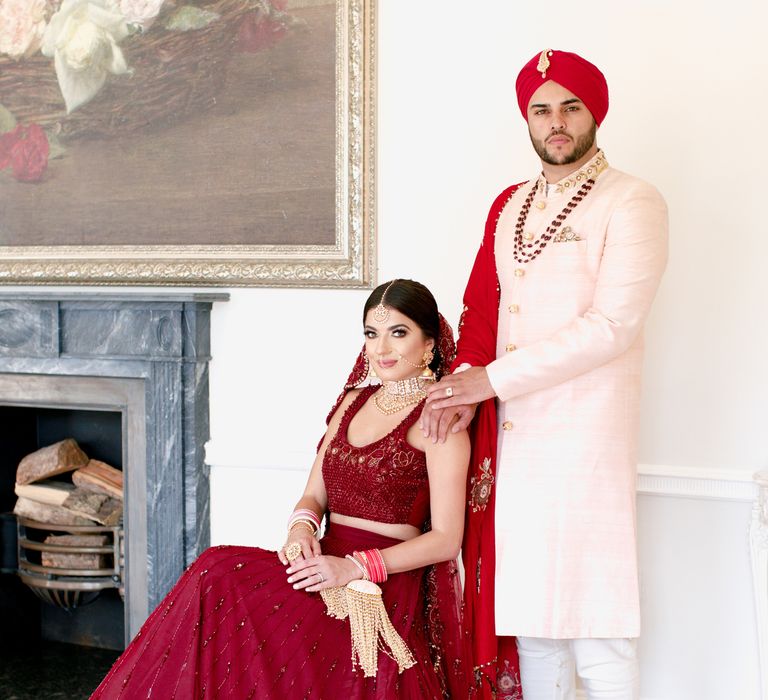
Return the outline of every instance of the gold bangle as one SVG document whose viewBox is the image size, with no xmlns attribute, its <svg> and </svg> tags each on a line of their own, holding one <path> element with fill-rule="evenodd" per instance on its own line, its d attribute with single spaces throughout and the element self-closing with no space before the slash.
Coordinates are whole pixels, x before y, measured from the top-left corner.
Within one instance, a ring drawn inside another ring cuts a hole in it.
<svg viewBox="0 0 768 700">
<path fill-rule="evenodd" d="M 303 520 L 298 520 L 294 522 L 289 530 L 289 535 L 296 527 L 303 526 L 309 529 L 314 537 L 316 531 L 313 525 L 309 521 Z"/>
</svg>

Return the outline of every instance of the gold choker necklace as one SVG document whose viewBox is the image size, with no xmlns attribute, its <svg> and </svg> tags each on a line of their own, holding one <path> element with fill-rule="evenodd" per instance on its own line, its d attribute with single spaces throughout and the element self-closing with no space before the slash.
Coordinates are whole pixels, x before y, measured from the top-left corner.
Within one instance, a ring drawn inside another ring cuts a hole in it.
<svg viewBox="0 0 768 700">
<path fill-rule="evenodd" d="M 390 415 L 396 413 L 406 407 L 417 404 L 427 397 L 426 385 L 431 381 L 427 378 L 419 376 L 384 383 L 381 389 L 377 391 L 373 398 L 375 407 L 384 415 Z"/>
</svg>

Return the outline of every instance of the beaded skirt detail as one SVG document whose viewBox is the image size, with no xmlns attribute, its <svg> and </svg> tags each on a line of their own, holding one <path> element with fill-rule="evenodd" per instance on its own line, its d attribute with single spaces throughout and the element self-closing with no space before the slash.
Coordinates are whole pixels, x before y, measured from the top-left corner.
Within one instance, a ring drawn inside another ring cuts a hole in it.
<svg viewBox="0 0 768 700">
<path fill-rule="evenodd" d="M 417 663 L 399 674 L 396 662 L 380 652 L 378 676 L 366 679 L 360 670 L 353 670 L 349 623 L 329 617 L 319 594 L 293 590 L 275 552 L 240 546 L 221 546 L 208 549 L 191 565 L 150 617 L 92 696 L 92 700 L 156 698 L 164 700 L 221 699 L 328 700 L 333 698 L 383 700 L 419 698 L 424 700 L 457 697 L 457 678 L 447 678 L 445 674 L 464 674 L 460 658 L 451 659 L 456 650 L 441 649 L 433 627 L 437 624 L 443 634 L 459 625 L 456 619 L 433 620 L 435 600 L 424 569 L 391 575 L 382 586 L 384 603 L 393 624 L 410 648 Z M 323 553 L 341 556 L 356 550 L 391 546 L 399 541 L 363 530 L 332 524 L 322 542 Z"/>
</svg>

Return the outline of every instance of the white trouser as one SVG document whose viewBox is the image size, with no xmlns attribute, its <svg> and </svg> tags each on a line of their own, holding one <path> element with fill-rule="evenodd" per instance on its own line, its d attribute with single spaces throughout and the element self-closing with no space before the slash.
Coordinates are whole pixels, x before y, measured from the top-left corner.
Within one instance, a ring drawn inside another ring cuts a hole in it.
<svg viewBox="0 0 768 700">
<path fill-rule="evenodd" d="M 517 640 L 524 700 L 574 700 L 576 696 L 575 677 L 579 677 L 590 700 L 639 700 L 639 672 L 636 651 L 636 640 L 619 638 L 601 639 L 550 639 L 518 636 Z"/>
</svg>

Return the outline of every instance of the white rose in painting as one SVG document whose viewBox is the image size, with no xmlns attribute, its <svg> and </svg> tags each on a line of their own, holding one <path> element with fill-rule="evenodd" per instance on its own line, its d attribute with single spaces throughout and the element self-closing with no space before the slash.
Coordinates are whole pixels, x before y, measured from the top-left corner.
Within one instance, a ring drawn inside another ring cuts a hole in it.
<svg viewBox="0 0 768 700">
<path fill-rule="evenodd" d="M 120 9 L 128 23 L 140 25 L 144 30 L 149 28 L 157 16 L 165 0 L 120 0 Z"/>
<path fill-rule="evenodd" d="M 16 59 L 33 54 L 41 47 L 42 40 L 46 25 L 46 15 L 48 0 L 0 0 L 0 54 L 6 54 Z"/>
<path fill-rule="evenodd" d="M 130 33 L 127 22 L 112 0 L 63 0 L 60 9 L 52 17 L 44 35 L 42 49 L 44 55 L 53 57 L 59 85 L 69 113 L 91 100 L 103 86 L 109 73 L 116 74 L 128 73 L 129 69 L 118 43 Z"/>
</svg>

